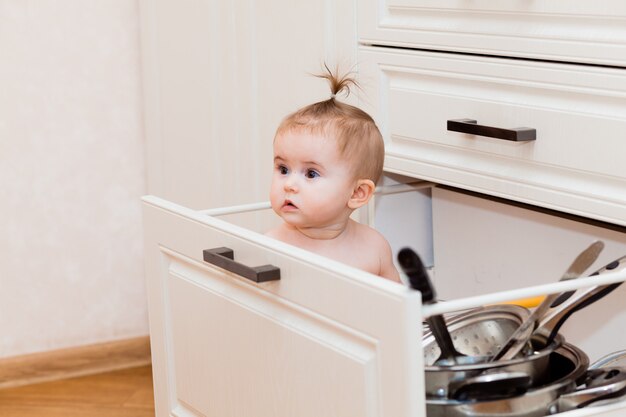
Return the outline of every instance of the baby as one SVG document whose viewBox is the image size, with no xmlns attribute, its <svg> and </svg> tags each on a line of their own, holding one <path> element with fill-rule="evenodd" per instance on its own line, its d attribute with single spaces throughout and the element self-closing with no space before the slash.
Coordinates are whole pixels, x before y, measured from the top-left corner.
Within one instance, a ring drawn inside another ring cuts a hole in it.
<svg viewBox="0 0 626 417">
<path fill-rule="evenodd" d="M 382 137 L 372 118 L 360 109 L 336 100 L 336 95 L 341 92 L 348 94 L 351 85 L 357 85 L 349 76 L 340 77 L 327 69 L 328 73 L 319 76 L 330 81 L 332 95 L 330 99 L 309 105 L 286 117 L 277 129 L 273 144 L 274 166 L 270 195 L 272 209 L 285 221 L 281 225 L 269 231 L 267 235 L 279 240 L 333 259 L 391 280 L 400 282 L 399 275 L 393 264 L 391 249 L 385 238 L 377 231 L 350 218 L 351 213 L 368 202 L 374 193 L 375 185 L 382 173 L 384 154 L 384 145 Z"/>
</svg>

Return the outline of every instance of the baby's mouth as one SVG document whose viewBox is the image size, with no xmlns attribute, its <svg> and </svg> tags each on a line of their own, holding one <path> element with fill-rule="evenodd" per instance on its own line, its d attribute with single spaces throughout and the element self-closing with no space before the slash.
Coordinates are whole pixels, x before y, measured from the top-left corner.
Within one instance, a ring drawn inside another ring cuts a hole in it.
<svg viewBox="0 0 626 417">
<path fill-rule="evenodd" d="M 285 200 L 284 205 L 283 203 L 283 208 L 292 208 L 297 209 L 297 207 L 293 202 L 289 200 Z"/>
</svg>

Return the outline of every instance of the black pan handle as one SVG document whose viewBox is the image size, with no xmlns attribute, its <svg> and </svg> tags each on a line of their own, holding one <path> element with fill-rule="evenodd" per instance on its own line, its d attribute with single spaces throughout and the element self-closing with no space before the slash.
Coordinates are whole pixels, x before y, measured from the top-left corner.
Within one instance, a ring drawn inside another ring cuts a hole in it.
<svg viewBox="0 0 626 417">
<path fill-rule="evenodd" d="M 250 267 L 242 264 L 234 260 L 234 251 L 226 247 L 218 247 L 220 248 L 207 249 L 203 250 L 203 257 L 204 261 L 234 273 L 257 283 L 269 281 L 280 280 L 280 269 L 272 265 L 265 265 L 254 267 Z"/>
<path fill-rule="evenodd" d="M 536 129 L 524 127 L 507 129 L 482 125 L 477 124 L 477 121 L 472 119 L 447 120 L 447 130 L 452 131 L 476 135 L 513 141 L 531 141 L 536 140 Z"/>
<path fill-rule="evenodd" d="M 494 370 L 486 371 L 481 374 L 461 380 L 454 380 L 449 383 L 449 397 L 459 401 L 484 401 L 508 398 L 519 395 L 524 394 L 531 386 L 532 379 L 525 371 L 503 371 L 494 368 Z"/>
<path fill-rule="evenodd" d="M 431 304 L 436 301 L 436 295 L 434 287 L 431 282 L 427 272 L 418 254 L 408 247 L 400 250 L 397 256 L 398 261 L 403 271 L 408 277 L 411 288 L 420 291 L 422 295 L 422 304 Z"/>
</svg>

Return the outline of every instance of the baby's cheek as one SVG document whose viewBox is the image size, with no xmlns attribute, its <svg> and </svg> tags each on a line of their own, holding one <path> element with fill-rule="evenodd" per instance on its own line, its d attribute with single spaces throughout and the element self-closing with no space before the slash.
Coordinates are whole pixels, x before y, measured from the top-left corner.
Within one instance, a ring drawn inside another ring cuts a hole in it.
<svg viewBox="0 0 626 417">
<path fill-rule="evenodd" d="M 277 192 L 276 192 L 273 187 L 270 191 L 270 196 L 269 194 L 270 202 L 270 203 L 273 209 L 276 210 L 279 203 L 280 198 Z"/>
</svg>

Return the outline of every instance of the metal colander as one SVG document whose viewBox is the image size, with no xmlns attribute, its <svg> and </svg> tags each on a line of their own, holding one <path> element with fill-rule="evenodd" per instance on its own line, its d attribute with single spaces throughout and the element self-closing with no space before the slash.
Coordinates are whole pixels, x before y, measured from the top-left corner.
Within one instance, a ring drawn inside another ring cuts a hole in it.
<svg viewBox="0 0 626 417">
<path fill-rule="evenodd" d="M 521 306 L 504 304 L 475 308 L 450 317 L 446 317 L 446 323 L 456 349 L 461 353 L 468 355 L 468 359 L 462 358 L 464 364 L 480 362 L 482 358 L 493 355 L 500 347 L 530 314 L 529 310 Z M 441 351 L 430 330 L 426 327 L 423 338 L 424 359 L 427 366 L 433 365 L 440 355 Z"/>
</svg>

